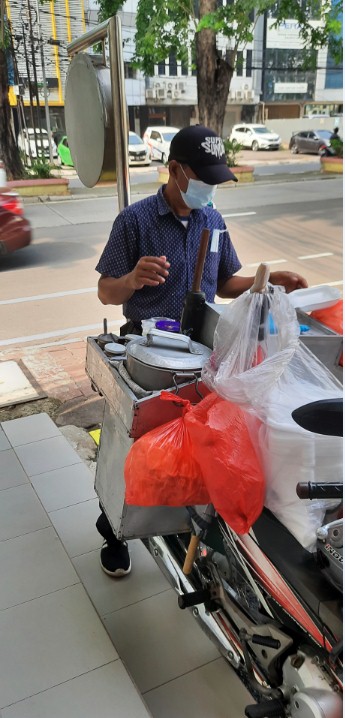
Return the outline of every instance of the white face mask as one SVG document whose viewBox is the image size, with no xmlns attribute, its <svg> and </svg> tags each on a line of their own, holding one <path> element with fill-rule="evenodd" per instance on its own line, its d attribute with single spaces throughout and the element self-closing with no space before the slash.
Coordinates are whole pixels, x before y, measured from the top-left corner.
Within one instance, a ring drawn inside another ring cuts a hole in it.
<svg viewBox="0 0 345 718">
<path fill-rule="evenodd" d="M 191 209 L 200 209 L 213 202 L 216 193 L 217 185 L 209 185 L 199 180 L 195 180 L 187 177 L 181 165 L 180 166 L 183 173 L 188 181 L 187 192 L 183 192 L 180 188 L 177 182 L 176 183 L 180 191 L 184 203 Z"/>
</svg>

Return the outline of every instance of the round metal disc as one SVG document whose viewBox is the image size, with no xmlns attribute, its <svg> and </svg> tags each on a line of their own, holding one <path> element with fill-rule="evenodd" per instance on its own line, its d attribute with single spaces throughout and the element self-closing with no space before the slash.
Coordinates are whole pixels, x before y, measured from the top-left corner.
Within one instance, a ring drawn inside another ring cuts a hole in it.
<svg viewBox="0 0 345 718">
<path fill-rule="evenodd" d="M 110 75 L 106 68 L 98 68 L 95 58 L 85 53 L 79 53 L 72 59 L 69 69 L 66 82 L 65 105 L 65 115 L 67 135 L 72 157 L 79 177 L 85 186 L 92 187 L 101 179 L 106 162 L 105 153 L 107 145 L 107 125 L 109 125 L 105 103 L 105 94 L 102 85 L 102 69 L 103 77 Z M 114 153 L 112 159 L 115 168 Z"/>
</svg>

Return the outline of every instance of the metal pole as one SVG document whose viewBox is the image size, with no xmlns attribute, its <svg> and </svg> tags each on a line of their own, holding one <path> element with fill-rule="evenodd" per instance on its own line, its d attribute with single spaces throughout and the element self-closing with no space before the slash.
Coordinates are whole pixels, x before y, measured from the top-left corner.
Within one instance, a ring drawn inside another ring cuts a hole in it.
<svg viewBox="0 0 345 718">
<path fill-rule="evenodd" d="M 115 139 L 115 152 L 118 195 L 118 203 L 120 211 L 130 204 L 130 190 L 129 175 L 128 152 L 128 133 L 127 106 L 125 92 L 124 67 L 122 51 L 122 36 L 120 19 L 117 15 L 109 19 L 108 32 L 111 83 Z"/>
<path fill-rule="evenodd" d="M 42 71 L 43 83 L 44 94 L 45 108 L 45 114 L 47 129 L 48 136 L 49 150 L 50 163 L 53 164 L 54 162 L 52 144 L 52 140 L 50 120 L 49 107 L 46 78 L 45 67 L 44 53 L 40 19 L 39 2 L 36 0 L 37 23 L 38 25 L 38 33 L 40 49 Z"/>
<path fill-rule="evenodd" d="M 67 45 L 67 51 L 70 56 L 72 56 L 80 51 L 84 50 L 100 41 L 106 39 L 108 27 L 110 20 L 106 20 L 95 28 L 85 33 L 79 38 L 76 39 Z"/>
<path fill-rule="evenodd" d="M 34 46 L 34 42 L 32 21 L 30 0 L 27 0 L 28 17 L 29 21 L 30 39 L 31 46 L 32 64 L 34 77 L 35 91 L 37 107 L 37 112 L 38 128 L 40 133 L 41 151 L 41 156 L 44 156 L 43 142 L 42 137 L 42 129 L 40 107 L 40 101 L 38 87 L 37 73 L 35 51 Z M 34 131 L 36 137 L 36 128 L 34 127 Z"/>
<path fill-rule="evenodd" d="M 35 130 L 35 124 L 33 110 L 33 98 L 31 80 L 31 76 L 29 63 L 26 42 L 25 28 L 23 23 L 22 25 L 23 39 L 24 51 L 26 66 L 30 103 L 30 117 L 34 134 L 34 140 L 36 151 L 36 158 L 38 158 L 38 151 L 37 136 Z M 27 136 L 29 152 L 29 158 L 32 163 L 32 155 L 31 150 L 29 133 L 27 131 Z"/>
</svg>

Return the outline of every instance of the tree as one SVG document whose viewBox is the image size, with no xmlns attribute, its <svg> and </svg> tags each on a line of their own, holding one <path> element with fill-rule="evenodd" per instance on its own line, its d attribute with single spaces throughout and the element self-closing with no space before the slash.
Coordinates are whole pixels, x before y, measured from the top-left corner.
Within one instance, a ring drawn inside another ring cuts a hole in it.
<svg viewBox="0 0 345 718">
<path fill-rule="evenodd" d="M 298 21 L 300 37 L 306 50 L 305 58 L 308 59 L 308 50 L 321 48 L 328 44 L 336 63 L 340 62 L 342 57 L 341 23 L 339 19 L 341 11 L 341 0 L 248 0 L 233 0 L 225 5 L 216 0 L 138 0 L 136 27 L 134 64 L 148 76 L 154 75 L 154 65 L 162 62 L 172 54 L 186 64 L 190 50 L 194 56 L 197 74 L 199 121 L 213 129 L 220 135 L 222 131 L 228 94 L 235 68 L 238 49 L 253 40 L 253 30 L 259 17 L 274 9 L 272 24 L 276 27 L 285 20 L 293 18 Z M 116 13 L 122 4 L 119 0 L 99 0 L 101 18 L 105 19 Z M 317 28 L 312 20 L 317 12 L 322 22 Z"/>
<path fill-rule="evenodd" d="M 10 46 L 10 30 L 6 22 L 5 13 L 5 3 L 0 0 L 0 157 L 3 161 L 7 176 L 9 180 L 18 179 L 24 176 L 24 169 L 13 131 L 11 111 L 8 94 L 9 90 L 7 54 Z"/>
</svg>

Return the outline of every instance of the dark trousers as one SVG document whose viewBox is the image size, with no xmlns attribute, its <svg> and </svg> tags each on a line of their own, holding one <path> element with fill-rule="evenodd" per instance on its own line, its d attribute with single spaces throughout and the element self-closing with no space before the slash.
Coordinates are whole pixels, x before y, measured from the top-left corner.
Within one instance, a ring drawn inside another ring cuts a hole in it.
<svg viewBox="0 0 345 718">
<path fill-rule="evenodd" d="M 108 546 L 114 546 L 114 549 L 120 542 L 115 536 L 113 530 L 109 522 L 107 517 L 102 508 L 101 503 L 100 505 L 101 513 L 96 522 L 96 527 L 101 536 L 107 541 Z"/>
</svg>

